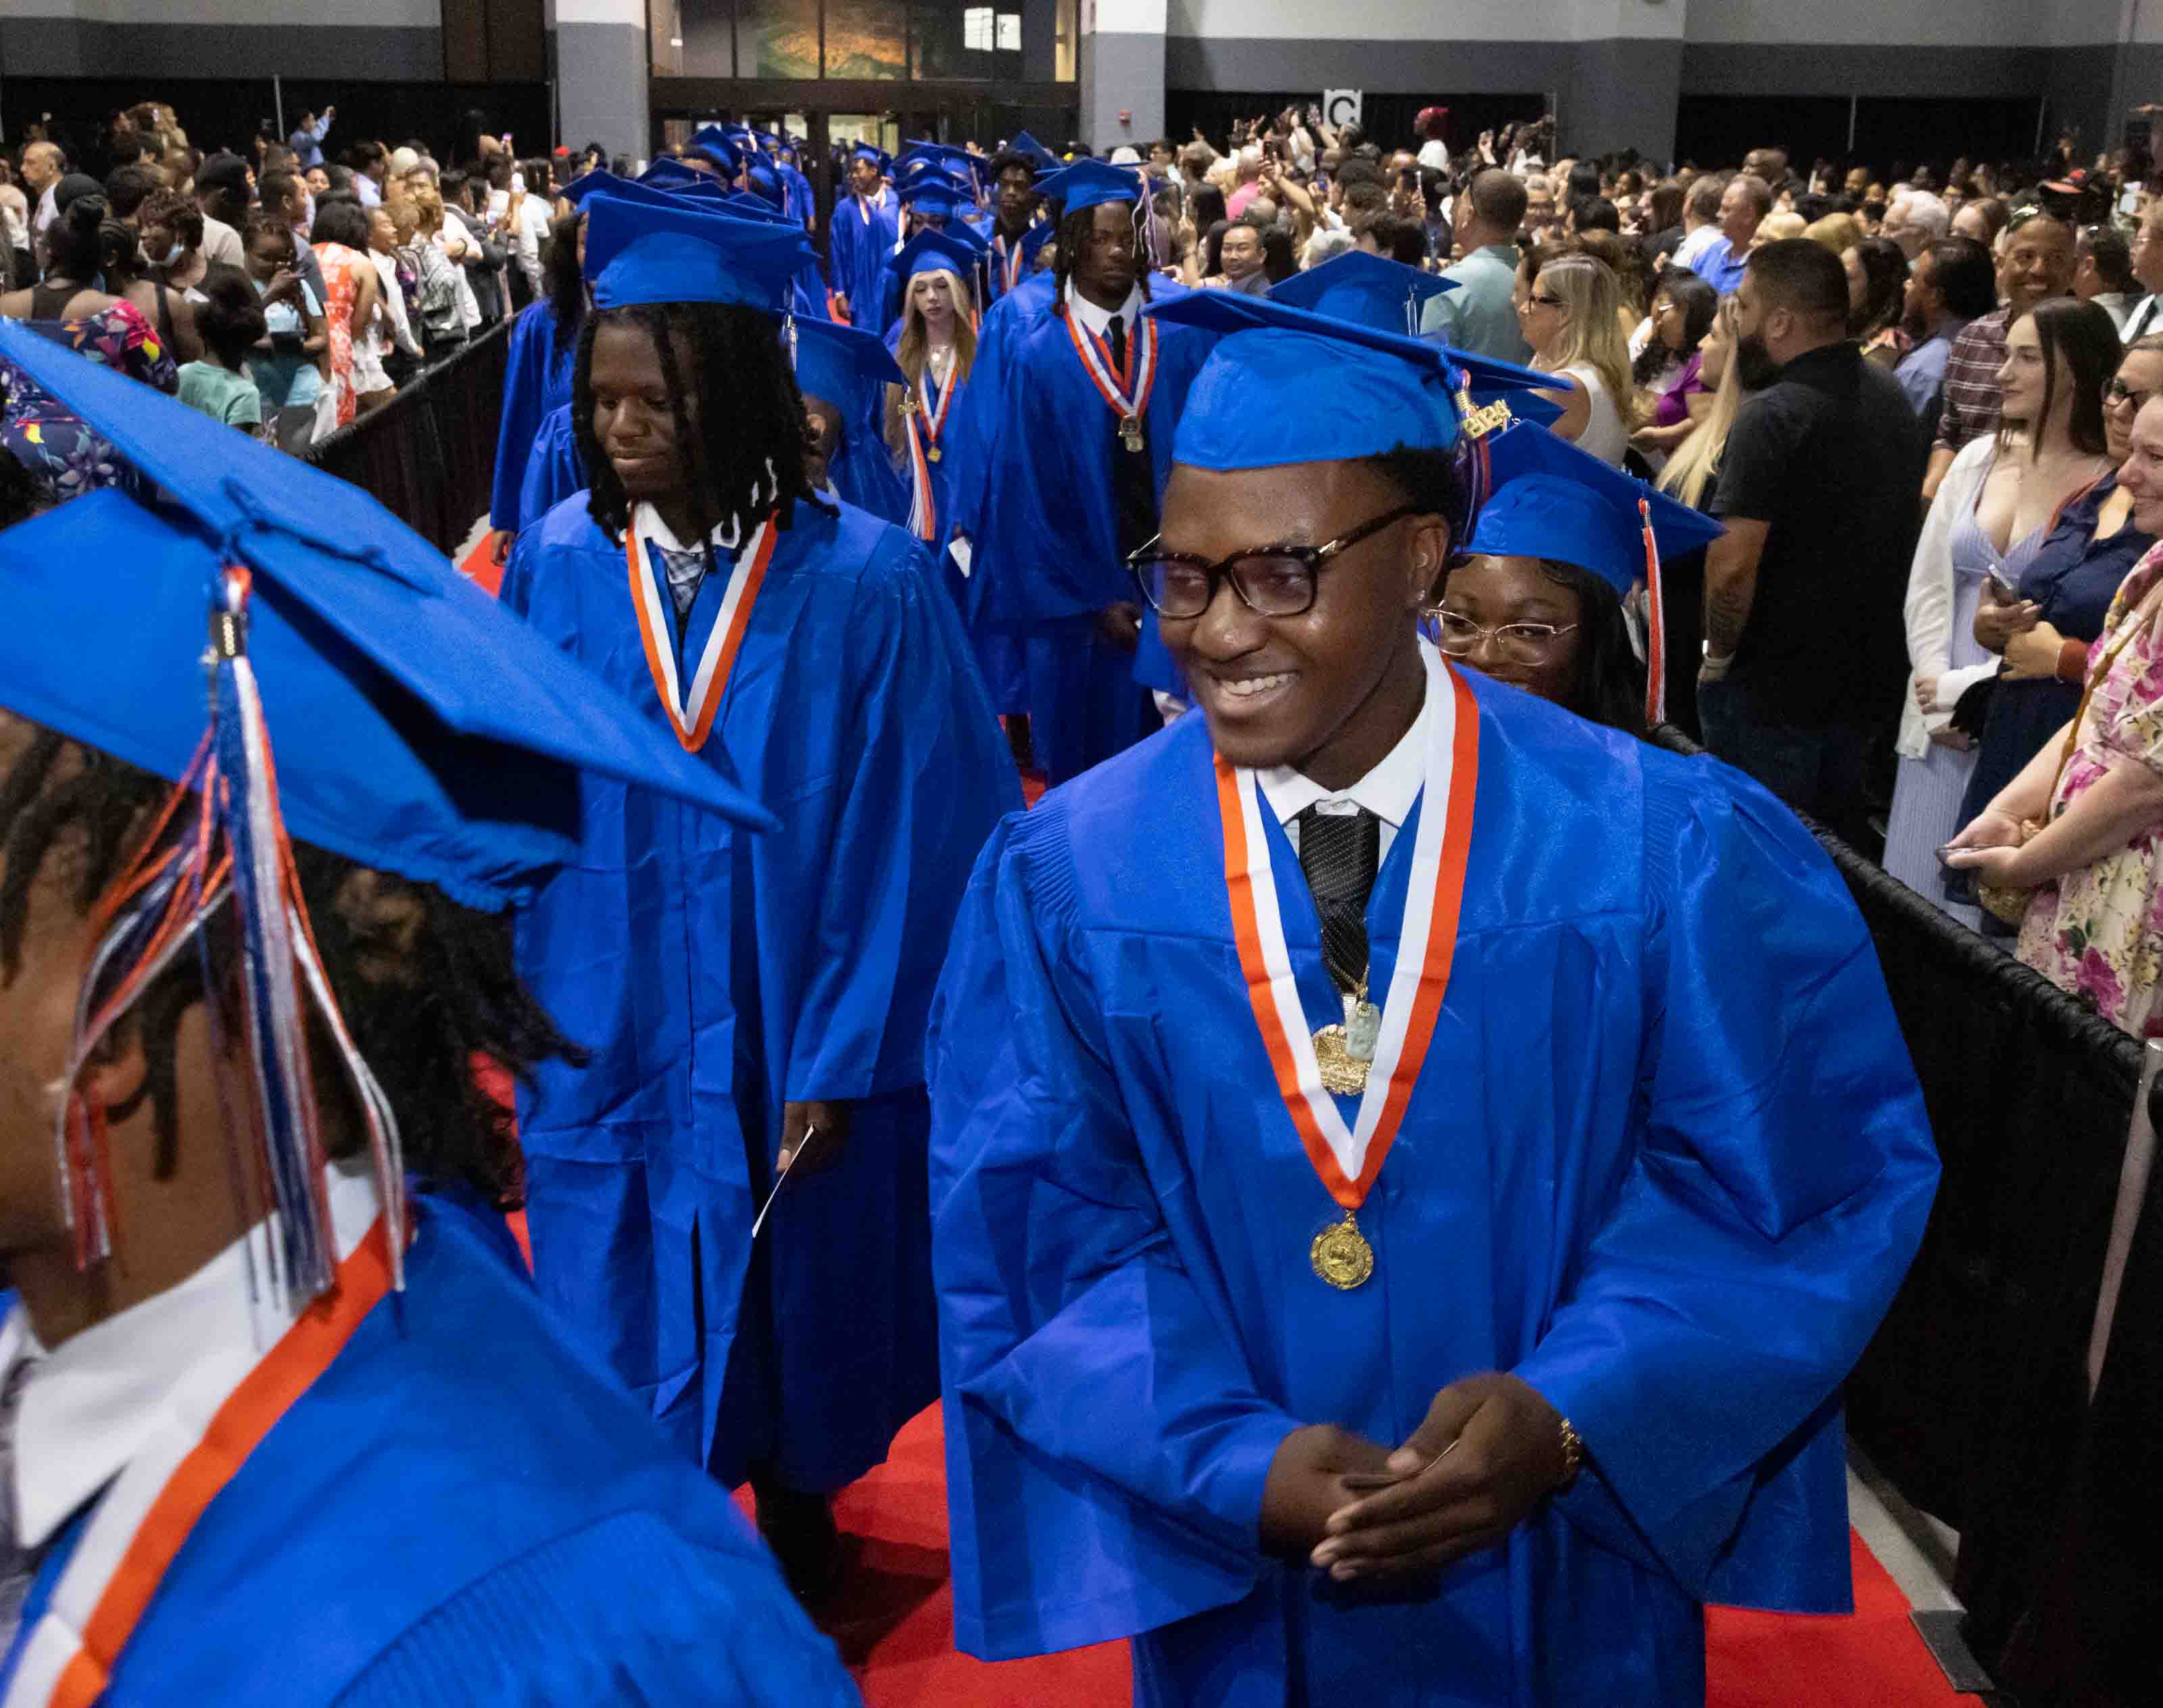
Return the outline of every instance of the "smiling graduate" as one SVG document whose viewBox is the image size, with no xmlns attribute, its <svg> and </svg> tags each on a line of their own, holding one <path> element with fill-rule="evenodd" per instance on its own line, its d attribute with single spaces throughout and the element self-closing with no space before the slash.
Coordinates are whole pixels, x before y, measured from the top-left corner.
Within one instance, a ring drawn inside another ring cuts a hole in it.
<svg viewBox="0 0 2163 1708">
<path fill-rule="evenodd" d="M 991 1660 L 1131 1637 L 1139 1700 L 1155 1705 L 1672 1705 L 1703 1700 L 1705 1601 L 1829 1612 L 1850 1600 L 1839 1385 L 1890 1301 L 1920 1238 L 1937 1171 L 1920 1098 L 1862 920 L 1816 842 L 1773 797 L 1723 768 L 1669 755 L 1453 666 L 1420 639 L 1420 615 L 1471 511 L 1479 469 L 1451 354 L 1390 333 L 1240 298 L 1253 323 L 1216 344 L 1181 415 L 1158 538 L 1131 563 L 1200 710 L 1007 820 L 978 864 L 934 1009 L 931 1168 L 958 1642 Z"/>
</svg>

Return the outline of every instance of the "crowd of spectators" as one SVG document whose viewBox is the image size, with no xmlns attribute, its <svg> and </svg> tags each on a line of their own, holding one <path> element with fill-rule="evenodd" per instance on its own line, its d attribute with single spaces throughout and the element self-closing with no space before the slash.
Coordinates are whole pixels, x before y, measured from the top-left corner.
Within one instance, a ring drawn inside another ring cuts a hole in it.
<svg viewBox="0 0 2163 1708">
<path fill-rule="evenodd" d="M 1559 155 L 1549 126 L 1521 126 L 1453 154 L 1440 112 L 1422 113 L 1409 147 L 1390 150 L 1294 108 L 1237 128 L 1222 151 L 1202 137 L 1147 151 L 1175 272 L 1198 286 L 1265 291 L 1277 254 L 1307 266 L 1354 247 L 1443 272 L 1457 288 L 1427 302 L 1423 329 L 1467 350 L 1569 376 L 1555 431 L 1725 523 L 1715 543 L 1663 568 L 1668 720 L 1840 833 L 1959 920 L 2012 941 L 2020 956 L 2129 1031 L 2163 1032 L 2163 557 L 2150 556 L 2163 517 L 2163 197 L 2124 153 L 2077 167 L 2068 152 L 2024 169 L 1957 160 L 1950 169 L 1794 168 L 1778 148 L 1754 149 L 1732 172 Z"/>
<path fill-rule="evenodd" d="M 336 108 L 304 114 L 285 140 L 258 135 L 240 153 L 194 146 L 170 106 L 149 101 L 114 116 L 79 157 L 55 138 L 36 134 L 0 159 L 0 316 L 24 320 L 291 453 L 388 402 L 402 385 L 546 291 L 556 187 L 602 155 L 517 159 L 469 113 L 448 167 L 418 138 L 395 147 L 364 138 L 338 146 Z M 88 435 L 30 433 L 50 414 L 31 385 L 11 385 L 0 433 L 57 485 L 97 484 L 110 462 Z"/>
<path fill-rule="evenodd" d="M 1191 287 L 1263 295 L 1294 274 L 1355 249 L 1444 275 L 1454 288 L 1426 301 L 1419 332 L 1554 376 L 1555 432 L 1724 524 L 1711 545 L 1663 566 L 1665 700 L 1669 721 L 1835 830 L 1959 919 L 2012 938 L 2022 956 L 2126 1028 L 2146 1031 L 2163 977 L 2163 568 L 2150 554 L 2163 519 L 2163 198 L 2123 155 L 2077 168 L 2066 153 L 2024 170 L 1957 160 L 1950 169 L 1794 166 L 1778 148 L 1753 149 L 1733 171 L 1566 155 L 1548 119 L 1507 127 L 1453 151 L 1447 113 L 1431 108 L 1395 149 L 1296 106 L 1236 126 L 1220 147 L 1201 134 L 1110 155 L 1150 181 L 1137 234 L 1153 266 Z M 331 109 L 241 155 L 194 149 L 169 108 L 149 102 L 119 117 L 94 162 L 34 136 L 0 165 L 0 315 L 41 322 L 81 350 L 291 452 L 385 404 L 411 377 L 532 301 L 577 287 L 574 227 L 553 191 L 600 155 L 519 159 L 469 113 L 446 167 L 420 142 L 342 141 Z M 0 435 L 60 493 L 111 479 L 111 456 L 14 385 Z M 1641 662 L 1651 602 L 1640 595 L 1628 614 Z"/>
</svg>

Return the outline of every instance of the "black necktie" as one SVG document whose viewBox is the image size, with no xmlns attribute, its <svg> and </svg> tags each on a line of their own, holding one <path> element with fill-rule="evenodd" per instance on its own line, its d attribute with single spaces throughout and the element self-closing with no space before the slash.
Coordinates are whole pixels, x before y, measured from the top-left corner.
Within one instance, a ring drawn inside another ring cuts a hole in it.
<svg viewBox="0 0 2163 1708">
<path fill-rule="evenodd" d="M 1114 414 L 1111 425 L 1111 464 L 1116 548 L 1122 557 L 1147 543 L 1159 532 L 1153 458 L 1148 453 L 1147 416 L 1140 417 L 1143 431 L 1142 449 L 1129 450 L 1120 431 L 1122 419 Z M 1122 315 L 1110 320 L 1106 340 L 1114 375 L 1123 387 L 1128 338 Z"/>
<path fill-rule="evenodd" d="M 1324 813 L 1317 804 L 1298 815 L 1300 860 L 1319 915 L 1325 963 L 1336 985 L 1346 993 L 1356 992 L 1366 977 L 1370 953 L 1364 909 L 1378 871 L 1380 820 L 1364 808 L 1349 814 Z"/>
</svg>

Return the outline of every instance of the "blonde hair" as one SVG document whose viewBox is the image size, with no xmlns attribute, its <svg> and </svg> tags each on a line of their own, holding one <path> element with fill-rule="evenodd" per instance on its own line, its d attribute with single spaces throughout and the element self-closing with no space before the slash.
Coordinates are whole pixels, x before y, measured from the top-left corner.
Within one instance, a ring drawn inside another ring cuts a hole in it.
<svg viewBox="0 0 2163 1708">
<path fill-rule="evenodd" d="M 1578 252 L 1547 259 L 1533 275 L 1533 288 L 1546 288 L 1562 301 L 1565 324 L 1558 346 L 1549 354 L 1535 356 L 1531 365 L 1542 371 L 1557 372 L 1579 363 L 1592 365 L 1626 425 L 1631 420 L 1636 394 L 1626 338 L 1618 319 L 1623 294 L 1616 272 L 1595 256 Z"/>
<path fill-rule="evenodd" d="M 1766 214 L 1761 221 L 1752 244 L 1752 249 L 1768 244 L 1806 235 L 1807 226 L 1801 215 L 1790 210 L 1776 210 Z"/>
<path fill-rule="evenodd" d="M 946 280 L 953 307 L 956 363 L 947 384 L 966 381 L 972 365 L 977 347 L 973 293 L 968 283 L 950 270 L 940 269 L 917 273 L 908 280 L 903 294 L 902 330 L 896 350 L 896 360 L 908 379 L 909 394 L 919 390 L 930 350 L 924 316 L 915 300 L 915 280 L 926 276 Z M 900 422 L 901 394 L 890 385 L 886 414 L 888 441 L 898 451 L 906 441 Z"/>
<path fill-rule="evenodd" d="M 1718 466 L 1744 396 L 1735 349 L 1735 300 L 1731 296 L 1721 301 L 1717 323 L 1730 348 L 1709 414 L 1681 443 L 1663 468 L 1657 483 L 1658 489 L 1695 508 L 1700 506 Z"/>
<path fill-rule="evenodd" d="M 444 206 L 439 191 L 431 185 L 416 185 L 410 197 L 410 205 L 416 218 L 418 231 L 432 237 L 441 228 L 444 217 Z"/>
<path fill-rule="evenodd" d="M 1860 224 L 1852 215 L 1836 212 L 1825 216 L 1804 227 L 1801 235 L 1829 249 L 1836 255 L 1844 255 L 1846 249 L 1858 246 L 1864 235 Z"/>
</svg>

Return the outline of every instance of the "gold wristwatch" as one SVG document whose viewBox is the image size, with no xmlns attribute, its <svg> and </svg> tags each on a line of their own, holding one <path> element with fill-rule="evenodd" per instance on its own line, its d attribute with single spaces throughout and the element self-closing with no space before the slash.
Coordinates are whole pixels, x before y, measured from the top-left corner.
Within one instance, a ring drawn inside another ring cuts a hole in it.
<svg viewBox="0 0 2163 1708">
<path fill-rule="evenodd" d="M 1564 1459 L 1564 1470 L 1561 1479 L 1556 1485 L 1557 1491 L 1567 1489 L 1574 1484 L 1579 1472 L 1584 1457 L 1584 1444 L 1578 1433 L 1567 1417 L 1563 1417 L 1560 1425 L 1561 1443 Z"/>
</svg>

